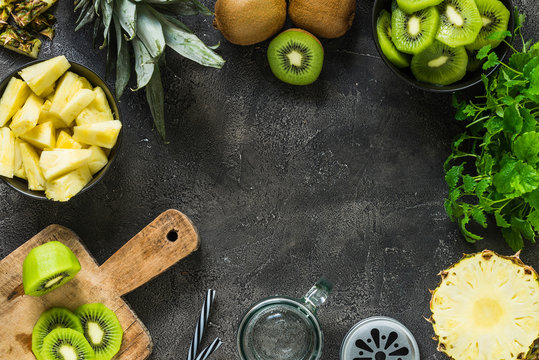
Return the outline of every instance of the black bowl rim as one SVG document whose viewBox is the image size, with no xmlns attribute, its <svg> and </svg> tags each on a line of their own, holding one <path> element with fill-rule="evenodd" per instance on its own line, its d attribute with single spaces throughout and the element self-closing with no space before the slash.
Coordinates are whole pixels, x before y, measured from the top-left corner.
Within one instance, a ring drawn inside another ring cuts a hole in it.
<svg viewBox="0 0 539 360">
<path fill-rule="evenodd" d="M 94 187 L 98 183 L 100 182 L 115 161 L 121 145 L 123 134 L 123 127 L 120 131 L 117 142 L 111 150 L 107 164 L 97 175 L 93 177 L 92 181 L 88 184 L 78 193 L 75 196 L 79 195 Z M 99 80 L 100 84 L 92 84 L 95 86 L 100 86 L 106 89 L 112 98 L 113 99 L 117 114 L 117 118 L 121 121 L 122 117 L 120 111 L 120 107 L 115 95 L 108 86 L 101 76 L 88 67 L 75 61 L 68 60 L 71 65 L 70 70 L 71 70 L 73 66 L 82 68 L 91 73 Z M 0 176 L 1 179 L 11 188 L 27 196 L 36 200 L 43 200 L 54 201 L 47 198 L 43 191 L 23 190 L 12 183 L 13 179 Z M 49 60 L 50 59 L 42 59 L 34 60 L 23 65 L 14 70 L 5 77 L 0 83 L 0 87 L 1 87 L 14 76 L 17 76 L 18 72 L 25 68 L 38 63 Z"/>
<path fill-rule="evenodd" d="M 391 2 L 391 0 L 374 0 L 372 12 L 371 26 L 372 36 L 377 50 L 380 56 L 388 67 L 401 79 L 415 88 L 434 93 L 451 93 L 470 88 L 482 82 L 480 74 L 476 79 L 475 77 L 463 82 L 460 80 L 456 83 L 443 86 L 431 84 L 407 78 L 403 73 L 386 58 L 382 51 L 377 37 L 376 24 L 379 13 L 381 10 L 377 11 L 377 5 L 382 1 L 387 1 Z M 510 16 L 508 26 L 509 31 L 513 32 L 514 28 L 514 8 L 512 0 L 505 0 L 509 5 Z M 503 61 L 507 56 L 511 49 L 506 44 L 505 49 L 499 56 L 500 61 Z M 497 65 L 482 73 L 488 77 L 501 65 Z M 511 36 L 508 41 L 511 45 L 513 40 Z"/>
</svg>

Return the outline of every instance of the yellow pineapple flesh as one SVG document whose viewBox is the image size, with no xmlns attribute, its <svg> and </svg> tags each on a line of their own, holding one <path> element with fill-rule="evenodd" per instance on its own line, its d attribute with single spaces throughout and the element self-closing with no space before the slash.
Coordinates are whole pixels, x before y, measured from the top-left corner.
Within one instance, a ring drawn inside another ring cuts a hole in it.
<svg viewBox="0 0 539 360">
<path fill-rule="evenodd" d="M 108 162 L 108 158 L 106 153 L 100 147 L 94 146 L 92 146 L 88 149 L 92 152 L 88 161 L 88 165 L 92 175 L 94 175 L 102 169 Z"/>
<path fill-rule="evenodd" d="M 39 165 L 39 157 L 37 153 L 33 147 L 29 144 L 25 143 L 20 143 L 21 157 L 22 157 L 24 169 L 28 180 L 28 188 L 31 190 L 41 191 L 45 190 L 45 183 L 46 183 Z"/>
<path fill-rule="evenodd" d="M 91 181 L 92 177 L 88 166 L 83 166 L 63 176 L 46 183 L 45 195 L 51 200 L 63 202 L 67 201 L 77 194 Z"/>
<path fill-rule="evenodd" d="M 37 124 L 43 102 L 41 98 L 32 93 L 28 98 L 23 106 L 20 111 L 16 113 L 11 122 L 10 127 L 15 135 L 15 136 L 19 137 L 34 128 Z"/>
<path fill-rule="evenodd" d="M 11 118 L 23 105 L 26 101 L 31 92 L 30 88 L 29 88 L 25 82 L 19 79 L 15 78 L 11 78 L 0 100 L 0 127 L 5 125 Z"/>
<path fill-rule="evenodd" d="M 108 121 L 76 126 L 73 129 L 74 133 L 73 138 L 80 143 L 102 147 L 109 149 L 111 149 L 116 143 L 122 126 L 120 121 L 116 120 Z"/>
<path fill-rule="evenodd" d="M 51 149 L 55 147 L 55 129 L 52 122 L 47 122 L 36 126 L 28 132 L 19 137 L 37 148 L 42 149 L 50 148 Z"/>
<path fill-rule="evenodd" d="M 24 142 L 16 137 L 15 142 L 15 148 L 14 152 L 15 156 L 14 169 L 14 176 L 15 176 L 22 179 L 27 180 L 26 171 L 25 173 L 22 157 L 20 148 L 20 144 Z"/>
<path fill-rule="evenodd" d="M 80 76 L 68 70 L 58 81 L 55 93 L 51 101 L 51 105 L 49 111 L 54 113 L 58 115 L 65 106 L 71 97 L 81 89 L 83 88 L 83 83 Z"/>
<path fill-rule="evenodd" d="M 80 112 L 76 119 L 77 125 L 83 125 L 97 122 L 112 121 L 114 120 L 113 115 L 106 96 L 104 92 L 101 87 L 97 87 L 93 90 L 96 96 L 93 102 Z"/>
<path fill-rule="evenodd" d="M 87 166 L 90 155 L 90 150 L 84 149 L 55 149 L 53 150 L 45 150 L 41 153 L 40 164 L 44 177 L 48 181 L 55 179 L 79 168 L 83 166 Z"/>
<path fill-rule="evenodd" d="M 92 90 L 86 89 L 81 89 L 72 96 L 67 103 L 62 109 L 59 114 L 61 119 L 63 120 L 66 126 L 70 126 L 73 121 L 74 121 L 76 116 L 94 100 L 96 95 Z"/>
<path fill-rule="evenodd" d="M 15 137 L 12 131 L 8 128 L 4 127 L 5 128 L 0 128 L 0 176 L 8 177 L 9 178 L 13 178 L 14 174 L 15 160 Z"/>
<path fill-rule="evenodd" d="M 65 56 L 59 56 L 54 58 L 32 65 L 18 72 L 19 74 L 37 96 L 41 96 L 70 68 L 70 64 Z"/>
<path fill-rule="evenodd" d="M 55 148 L 60 149 L 81 149 L 82 145 L 75 141 L 66 131 L 62 130 L 58 135 L 56 142 Z"/>
<path fill-rule="evenodd" d="M 41 109 L 40 115 L 38 120 L 38 124 L 42 124 L 51 121 L 54 126 L 57 130 L 58 129 L 65 127 L 65 124 L 61 118 L 56 114 L 50 111 L 51 104 L 52 104 L 51 100 L 46 100 L 43 105 Z"/>
</svg>

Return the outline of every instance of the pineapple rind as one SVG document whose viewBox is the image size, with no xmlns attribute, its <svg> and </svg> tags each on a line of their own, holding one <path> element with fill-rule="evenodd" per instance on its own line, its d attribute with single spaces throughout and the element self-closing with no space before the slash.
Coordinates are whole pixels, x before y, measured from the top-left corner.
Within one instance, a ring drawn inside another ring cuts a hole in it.
<svg viewBox="0 0 539 360">
<path fill-rule="evenodd" d="M 43 104 L 43 100 L 39 97 L 34 94 L 31 94 L 19 112 L 14 116 L 10 126 L 14 134 L 18 137 L 26 133 L 32 129 L 36 126 L 38 121 L 41 108 Z"/>
<path fill-rule="evenodd" d="M 28 181 L 28 188 L 31 190 L 41 191 L 45 190 L 45 183 L 46 183 L 39 165 L 39 157 L 37 153 L 33 147 L 29 144 L 25 143 L 21 143 L 20 145 L 21 154 L 23 161 L 24 168 Z"/>
<path fill-rule="evenodd" d="M 442 280 L 439 286 L 433 293 L 431 301 L 432 321 L 439 344 L 439 350 L 456 360 L 506 360 L 524 358 L 539 336 L 539 286 L 537 274 L 531 267 L 525 265 L 516 257 L 503 257 L 491 251 L 485 251 L 481 253 L 466 256 L 459 262 L 441 273 Z"/>
<path fill-rule="evenodd" d="M 0 128 L 0 176 L 8 177 L 9 178 L 13 178 L 14 174 L 15 160 L 15 137 L 12 131 L 8 128 L 4 127 L 5 128 Z"/>
<path fill-rule="evenodd" d="M 0 100 L 0 126 L 4 126 L 12 117 L 23 105 L 25 103 L 31 92 L 30 88 L 29 88 L 25 82 L 19 79 L 13 77 L 9 82 Z"/>
<path fill-rule="evenodd" d="M 109 149 L 113 148 L 117 142 L 118 136 L 122 126 L 121 122 L 117 120 L 109 121 L 76 126 L 73 129 L 74 133 L 73 138 L 80 143 L 102 147 Z"/>
<path fill-rule="evenodd" d="M 32 34 L 23 29 L 18 29 L 14 27 L 9 25 L 5 25 L 5 29 L 0 35 L 0 44 L 4 47 L 8 49 L 35 59 L 37 58 L 42 43 L 40 39 L 35 38 Z"/>
<path fill-rule="evenodd" d="M 45 193 L 48 199 L 63 202 L 67 201 L 77 194 L 91 181 L 92 177 L 88 166 L 82 166 L 82 167 L 54 180 L 47 182 Z"/>
<path fill-rule="evenodd" d="M 30 66 L 20 71 L 19 74 L 36 95 L 40 96 L 64 74 L 68 70 L 71 65 L 64 55 L 62 55 Z"/>
<path fill-rule="evenodd" d="M 48 122 L 35 126 L 31 131 L 27 132 L 19 137 L 37 148 L 42 149 L 50 148 L 54 148 L 55 144 L 55 130 L 54 126 L 52 122 Z"/>
<path fill-rule="evenodd" d="M 91 90 L 83 88 L 78 91 L 67 103 L 59 113 L 60 117 L 64 122 L 66 126 L 70 126 L 75 119 L 75 117 L 95 99 L 95 93 Z"/>
<path fill-rule="evenodd" d="M 17 5 L 12 14 L 13 18 L 18 25 L 23 28 L 29 24 L 37 17 L 42 14 L 52 6 L 57 0 L 23 0 Z"/>
<path fill-rule="evenodd" d="M 87 166 L 90 155 L 90 151 L 86 149 L 56 149 L 52 150 L 44 150 L 41 155 L 40 164 L 44 177 L 48 181 L 58 178 L 83 166 Z"/>
</svg>

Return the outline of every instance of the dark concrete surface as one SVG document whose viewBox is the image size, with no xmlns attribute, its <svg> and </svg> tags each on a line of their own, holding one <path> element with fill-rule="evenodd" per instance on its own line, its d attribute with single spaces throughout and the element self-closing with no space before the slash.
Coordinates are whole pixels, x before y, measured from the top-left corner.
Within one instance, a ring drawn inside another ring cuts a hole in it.
<svg viewBox="0 0 539 360">
<path fill-rule="evenodd" d="M 372 1 L 361 1 L 353 29 L 341 39 L 326 41 L 326 62 L 320 80 L 310 87 L 290 87 L 273 78 L 265 61 L 266 44 L 241 48 L 227 43 L 211 25 L 212 18 L 188 19 L 194 31 L 210 43 L 222 42 L 219 52 L 228 62 L 221 71 L 204 68 L 167 51 L 167 66 L 164 72 L 169 145 L 162 142 L 154 129 L 143 92 L 127 92 L 121 100 L 125 137 L 117 162 L 100 185 L 65 204 L 32 200 L 0 184 L 0 259 L 50 223 L 60 223 L 76 231 L 99 262 L 103 262 L 157 215 L 168 208 L 176 208 L 189 215 L 198 228 L 202 241 L 201 250 L 158 278 L 125 297 L 153 335 L 155 346 L 151 360 L 185 359 L 205 289 L 217 289 L 216 305 L 204 344 L 219 336 L 226 342 L 213 359 L 235 359 L 235 335 L 238 322 L 250 304 L 266 296 L 278 294 L 301 297 L 322 274 L 335 281 L 335 290 L 318 314 L 326 336 L 324 359 L 338 359 L 339 346 L 349 328 L 361 319 L 375 315 L 388 315 L 401 321 L 415 334 L 423 359 L 444 359 L 436 350 L 431 326 L 422 318 L 429 315 L 429 289 L 437 286 L 437 272 L 459 259 L 462 253 L 490 248 L 505 254 L 512 253 L 494 228 L 487 239 L 473 245 L 465 242 L 442 208 L 446 190 L 442 168 L 452 138 L 460 131 L 448 96 L 418 91 L 397 79 L 379 57 L 372 42 L 370 20 Z M 71 0 L 61 0 L 56 11 L 59 19 L 55 41 L 45 41 L 40 58 L 63 54 L 104 74 L 105 53 L 91 47 L 90 27 L 75 34 Z M 525 34 L 538 38 L 539 30 L 537 0 L 517 0 L 520 9 L 529 14 Z M 30 60 L 2 49 L 0 53 L 0 77 Z M 539 248 L 528 243 L 521 258 L 539 268 Z M 204 1 L 212 9 L 213 0 Z"/>
</svg>

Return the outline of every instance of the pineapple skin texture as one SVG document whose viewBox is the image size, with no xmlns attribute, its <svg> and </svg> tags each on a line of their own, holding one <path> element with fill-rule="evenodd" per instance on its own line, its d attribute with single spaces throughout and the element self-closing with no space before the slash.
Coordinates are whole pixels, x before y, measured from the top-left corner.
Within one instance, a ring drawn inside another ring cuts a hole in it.
<svg viewBox="0 0 539 360">
<path fill-rule="evenodd" d="M 25 82 L 21 80 L 16 78 L 12 78 L 9 82 L 6 88 L 4 93 L 0 99 L 0 127 L 4 126 L 12 117 L 23 105 L 25 103 L 31 92 L 30 88 L 29 88 Z"/>
<path fill-rule="evenodd" d="M 59 56 L 54 58 L 32 65 L 20 71 L 19 74 L 21 77 L 28 85 L 36 95 L 41 96 L 69 69 L 71 65 L 65 56 Z"/>
<path fill-rule="evenodd" d="M 48 198 L 54 200 L 54 201 L 65 202 L 69 200 L 83 189 L 92 179 L 92 175 L 87 165 L 80 168 L 54 180 L 46 183 L 46 188 L 45 193 Z"/>
<path fill-rule="evenodd" d="M 439 274 L 442 279 L 437 289 L 432 292 L 430 307 L 433 314 L 429 320 L 432 324 L 436 334 L 434 338 L 438 343 L 438 350 L 454 360 L 504 360 L 521 359 L 536 360 L 539 354 L 533 352 L 535 343 L 539 343 L 539 280 L 537 272 L 531 267 L 526 265 L 519 259 L 518 254 L 510 257 L 500 255 L 490 250 L 484 250 L 483 252 L 464 256 L 460 261 Z M 511 268 L 510 276 L 501 279 L 503 290 L 499 299 L 500 290 L 489 282 L 471 297 L 470 290 L 483 285 L 485 273 L 503 274 L 503 266 Z M 478 265 L 475 270 L 467 272 L 465 291 L 460 291 L 457 296 L 453 294 L 461 283 L 463 265 Z M 500 297 L 512 297 L 529 297 L 523 302 L 513 304 Z M 526 305 L 531 307 L 515 316 L 510 305 L 516 308 Z M 458 315 L 448 319 L 445 313 L 452 310 L 458 304 Z M 511 316 L 519 318 L 518 326 L 507 322 L 515 319 Z M 504 343 L 500 344 L 499 332 L 510 338 L 501 338 Z M 474 338 L 470 339 L 470 332 L 473 332 Z M 458 320 L 464 316 L 466 321 Z M 462 351 L 461 346 L 468 346 Z"/>
<path fill-rule="evenodd" d="M 28 186 L 30 190 L 42 191 L 45 190 L 45 183 L 46 183 L 39 165 L 39 157 L 37 153 L 32 146 L 26 143 L 20 143 L 20 148 L 25 172 L 28 179 Z"/>
<path fill-rule="evenodd" d="M 15 137 L 12 131 L 8 128 L 0 128 L 0 175 L 9 178 L 13 178 L 14 174 L 15 166 Z"/>
</svg>

